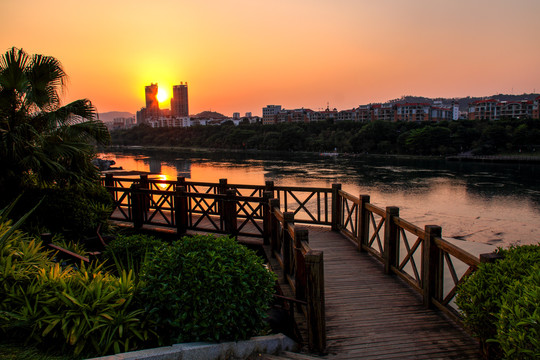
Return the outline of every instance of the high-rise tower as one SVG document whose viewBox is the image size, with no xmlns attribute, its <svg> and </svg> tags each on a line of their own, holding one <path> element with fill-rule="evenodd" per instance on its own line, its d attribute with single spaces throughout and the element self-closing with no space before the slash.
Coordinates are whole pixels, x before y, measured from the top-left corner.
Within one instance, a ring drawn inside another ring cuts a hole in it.
<svg viewBox="0 0 540 360">
<path fill-rule="evenodd" d="M 160 114 L 159 108 L 159 104 L 157 99 L 158 87 L 157 82 L 156 84 L 152 83 L 150 86 L 145 86 L 145 90 L 146 110 L 145 117 L 147 120 L 151 118 L 158 119 Z"/>
<path fill-rule="evenodd" d="M 171 117 L 189 117 L 188 100 L 188 92 L 187 83 L 180 82 L 182 84 L 173 86 L 173 95 L 171 99 Z"/>
</svg>

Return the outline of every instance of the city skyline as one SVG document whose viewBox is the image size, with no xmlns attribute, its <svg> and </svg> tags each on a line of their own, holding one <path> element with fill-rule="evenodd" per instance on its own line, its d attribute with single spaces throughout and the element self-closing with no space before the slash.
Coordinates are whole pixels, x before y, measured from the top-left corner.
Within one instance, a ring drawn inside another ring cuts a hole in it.
<svg viewBox="0 0 540 360">
<path fill-rule="evenodd" d="M 83 4 L 62 0 L 43 2 L 35 0 L 6 1 L 0 4 L 0 39 L 5 51 L 13 45 L 28 52 L 54 56 L 61 61 L 69 77 L 64 102 L 88 97 L 101 113 L 112 111 L 138 111 L 145 103 L 144 86 L 154 83 L 166 89 L 169 96 L 162 105 L 168 109 L 172 86 L 186 80 L 190 85 L 190 114 L 210 110 L 226 114 L 252 112 L 256 114 L 266 105 L 276 103 L 290 109 L 300 105 L 316 110 L 327 107 L 345 109 L 410 95 L 436 97 L 488 96 L 501 93 L 516 94 L 537 92 L 540 88 L 540 48 L 536 45 L 540 24 L 536 19 L 540 9 L 540 2 L 533 0 L 503 1 L 459 1 L 450 2 L 419 0 L 403 2 L 388 0 L 373 2 L 353 0 L 276 2 L 264 5 L 243 0 L 226 3 L 211 0 L 188 4 L 165 0 L 154 2 L 132 1 L 107 2 L 100 0 Z"/>
</svg>

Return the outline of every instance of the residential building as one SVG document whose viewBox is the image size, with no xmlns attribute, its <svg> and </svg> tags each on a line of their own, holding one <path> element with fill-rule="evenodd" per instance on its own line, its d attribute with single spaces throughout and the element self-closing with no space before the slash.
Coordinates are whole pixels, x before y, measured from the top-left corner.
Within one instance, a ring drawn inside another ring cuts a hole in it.
<svg viewBox="0 0 540 360">
<path fill-rule="evenodd" d="M 500 118 L 525 118 L 532 117 L 533 101 L 521 100 L 523 101 L 503 101 L 498 104 L 500 108 Z"/>
<path fill-rule="evenodd" d="M 280 110 L 281 112 L 281 105 L 268 105 L 262 109 L 263 119 L 263 125 L 276 123 L 277 120 L 276 117 Z"/>
<path fill-rule="evenodd" d="M 145 86 L 145 94 L 146 110 L 144 113 L 144 117 L 143 122 L 146 122 L 151 119 L 158 119 L 160 116 L 159 103 L 157 99 L 158 87 L 157 83 L 155 84 L 153 83 L 149 86 Z"/>
<path fill-rule="evenodd" d="M 370 122 L 374 120 L 372 106 L 370 105 L 361 105 L 356 109 L 357 113 L 357 117 L 358 121 L 363 122 Z"/>
<path fill-rule="evenodd" d="M 114 118 L 112 123 L 108 123 L 107 126 L 110 130 L 127 129 L 132 127 L 135 126 L 136 122 L 135 121 L 135 117 L 116 117 L 118 118 Z"/>
<path fill-rule="evenodd" d="M 311 114 L 310 118 L 310 122 L 314 122 L 330 120 L 330 119 L 335 120 L 336 120 L 338 116 L 338 112 L 336 108 L 332 110 L 330 110 L 328 106 L 324 111 L 313 111 Z"/>
<path fill-rule="evenodd" d="M 337 113 L 337 117 L 334 119 L 337 121 L 358 121 L 357 112 L 355 109 L 351 109 L 349 110 L 344 110 L 340 111 Z"/>
<path fill-rule="evenodd" d="M 173 85 L 173 95 L 171 99 L 171 117 L 189 117 L 188 94 L 188 88 L 187 83 L 181 82 L 180 85 Z"/>
<path fill-rule="evenodd" d="M 405 103 L 403 104 L 395 104 L 394 122 L 395 121 L 420 122 L 430 120 L 430 111 L 431 105 L 427 103 Z"/>
<path fill-rule="evenodd" d="M 474 102 L 469 105 L 468 120 L 495 120 L 499 119 L 499 113 L 497 112 L 497 108 L 498 100 L 492 99 L 485 100 L 479 100 Z"/>
<path fill-rule="evenodd" d="M 535 118 L 534 112 L 535 110 L 535 103 L 538 99 L 531 101 L 527 100 L 515 101 L 499 101 L 495 99 L 487 99 L 473 102 L 469 105 L 468 120 L 498 120 L 502 118 Z"/>
<path fill-rule="evenodd" d="M 395 121 L 395 108 L 393 104 L 376 104 L 372 106 L 373 116 L 373 121 Z"/>
<path fill-rule="evenodd" d="M 535 119 L 540 119 L 540 96 L 533 101 L 532 114 L 532 118 Z"/>
<path fill-rule="evenodd" d="M 454 114 L 453 107 L 436 106 L 432 106 L 430 110 L 430 120 L 434 122 L 445 121 L 449 121 L 453 120 Z"/>
</svg>

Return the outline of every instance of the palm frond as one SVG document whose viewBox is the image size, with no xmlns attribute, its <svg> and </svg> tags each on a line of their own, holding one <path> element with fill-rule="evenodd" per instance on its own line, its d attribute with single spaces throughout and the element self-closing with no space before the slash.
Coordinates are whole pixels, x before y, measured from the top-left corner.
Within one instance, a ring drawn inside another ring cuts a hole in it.
<svg viewBox="0 0 540 360">
<path fill-rule="evenodd" d="M 45 110 L 53 110 L 57 108 L 60 103 L 60 99 L 58 91 L 63 89 L 67 76 L 64 71 L 60 62 L 53 57 L 37 54 L 32 56 L 32 62 L 26 71 L 26 76 L 31 84 L 31 88 L 28 95 L 28 100 L 35 104 L 39 108 Z"/>
</svg>

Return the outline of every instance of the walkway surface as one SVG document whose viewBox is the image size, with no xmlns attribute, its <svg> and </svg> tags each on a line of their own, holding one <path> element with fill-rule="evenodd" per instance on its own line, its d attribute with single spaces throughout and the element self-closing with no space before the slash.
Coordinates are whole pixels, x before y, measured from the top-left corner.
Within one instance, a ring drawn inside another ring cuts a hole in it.
<svg viewBox="0 0 540 360">
<path fill-rule="evenodd" d="M 466 334 L 463 329 L 436 310 L 428 310 L 423 307 L 421 297 L 397 277 L 384 274 L 382 264 L 368 254 L 358 252 L 353 244 L 340 234 L 321 227 L 308 227 L 310 248 L 324 251 L 324 266 L 326 307 L 327 343 L 328 354 L 324 358 L 335 359 L 479 359 L 477 342 Z"/>
</svg>

